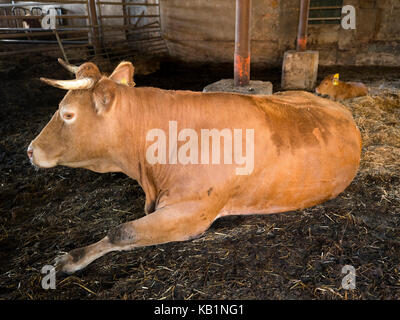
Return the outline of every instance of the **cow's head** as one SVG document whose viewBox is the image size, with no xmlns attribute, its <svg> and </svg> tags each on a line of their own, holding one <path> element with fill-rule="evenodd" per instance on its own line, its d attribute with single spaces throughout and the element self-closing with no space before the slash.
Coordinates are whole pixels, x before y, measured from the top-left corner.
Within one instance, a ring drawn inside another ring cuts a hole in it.
<svg viewBox="0 0 400 320">
<path fill-rule="evenodd" d="M 112 161 L 112 144 L 115 137 L 111 128 L 115 128 L 115 112 L 118 108 L 119 96 L 124 86 L 134 86 L 133 78 L 134 68 L 130 62 L 121 62 L 109 77 L 103 76 L 95 64 L 88 62 L 78 67 L 70 65 L 59 59 L 59 62 L 77 77 L 73 80 L 56 80 L 41 78 L 42 81 L 48 84 L 68 91 L 50 121 L 30 144 L 27 150 L 28 157 L 33 165 L 43 168 L 49 168 L 58 165 L 87 168 L 98 172 L 117 171 Z"/>
<path fill-rule="evenodd" d="M 337 74 L 336 75 L 332 74 L 325 77 L 323 81 L 321 82 L 319 86 L 316 87 L 315 92 L 321 95 L 327 95 L 331 96 L 332 95 L 336 92 L 339 81 Z"/>
</svg>

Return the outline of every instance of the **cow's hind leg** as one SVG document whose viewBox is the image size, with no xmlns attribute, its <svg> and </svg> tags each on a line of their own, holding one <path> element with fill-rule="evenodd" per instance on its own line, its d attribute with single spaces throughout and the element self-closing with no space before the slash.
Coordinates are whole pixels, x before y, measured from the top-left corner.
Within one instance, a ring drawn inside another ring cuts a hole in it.
<svg viewBox="0 0 400 320">
<path fill-rule="evenodd" d="M 146 246 L 160 244 L 175 241 L 182 241 L 194 238 L 205 232 L 217 216 L 218 211 L 206 207 L 198 202 L 193 201 L 167 206 L 157 210 L 151 214 L 137 220 L 122 224 L 109 231 L 108 235 L 98 242 L 88 246 L 74 250 L 56 259 L 56 269 L 68 273 L 73 273 L 85 267 L 93 261 L 107 253 L 113 251 L 130 250 L 136 247 Z"/>
</svg>

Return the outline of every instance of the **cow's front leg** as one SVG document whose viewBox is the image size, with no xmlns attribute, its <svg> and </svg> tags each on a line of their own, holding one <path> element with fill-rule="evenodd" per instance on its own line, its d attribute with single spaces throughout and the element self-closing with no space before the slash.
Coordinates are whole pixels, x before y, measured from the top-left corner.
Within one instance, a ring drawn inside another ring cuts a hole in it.
<svg viewBox="0 0 400 320">
<path fill-rule="evenodd" d="M 158 209 L 153 213 L 137 220 L 122 224 L 111 230 L 108 235 L 98 242 L 83 248 L 75 249 L 68 253 L 56 259 L 56 269 L 68 273 L 73 273 L 85 267 L 93 261 L 107 253 L 113 251 L 130 250 L 136 247 L 146 246 L 160 244 L 175 241 L 182 241 L 194 238 L 205 232 L 218 215 L 219 208 L 206 207 L 199 202 L 191 201 L 168 206 Z"/>
<path fill-rule="evenodd" d="M 71 274 L 77 271 L 82 269 L 96 259 L 100 257 L 109 252 L 116 250 L 109 241 L 107 237 L 104 237 L 103 239 L 95 243 L 85 247 L 75 249 L 66 254 L 63 255 L 56 258 L 55 261 L 56 270 Z"/>
</svg>

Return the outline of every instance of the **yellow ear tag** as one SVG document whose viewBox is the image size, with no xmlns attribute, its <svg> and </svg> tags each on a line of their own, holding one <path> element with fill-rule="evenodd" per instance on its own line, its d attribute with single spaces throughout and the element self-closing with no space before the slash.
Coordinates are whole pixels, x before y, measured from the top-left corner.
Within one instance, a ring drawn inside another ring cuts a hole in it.
<svg viewBox="0 0 400 320">
<path fill-rule="evenodd" d="M 121 84 L 128 85 L 127 79 L 126 78 L 122 78 L 120 81 Z"/>
<path fill-rule="evenodd" d="M 339 73 L 335 74 L 332 81 L 335 86 L 339 84 Z"/>
</svg>

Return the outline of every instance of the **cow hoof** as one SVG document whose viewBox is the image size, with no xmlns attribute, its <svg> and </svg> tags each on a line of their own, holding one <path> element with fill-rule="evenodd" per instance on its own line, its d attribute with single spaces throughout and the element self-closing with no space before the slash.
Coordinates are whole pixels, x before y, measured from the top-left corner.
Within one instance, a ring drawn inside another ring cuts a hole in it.
<svg viewBox="0 0 400 320">
<path fill-rule="evenodd" d="M 60 272 L 68 274 L 72 274 L 79 270 L 80 268 L 78 265 L 73 262 L 73 257 L 68 253 L 63 255 L 59 256 L 54 259 L 55 263 L 55 268 L 57 272 Z"/>
</svg>

